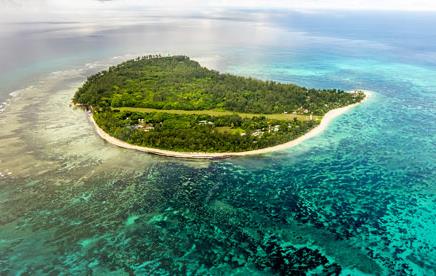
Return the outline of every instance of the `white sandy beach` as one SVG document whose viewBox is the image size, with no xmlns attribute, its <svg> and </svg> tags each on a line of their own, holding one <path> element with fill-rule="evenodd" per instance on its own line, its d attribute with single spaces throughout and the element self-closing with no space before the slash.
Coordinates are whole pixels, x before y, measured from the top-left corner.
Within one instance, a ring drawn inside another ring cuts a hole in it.
<svg viewBox="0 0 436 276">
<path fill-rule="evenodd" d="M 98 135 L 103 139 L 110 143 L 120 147 L 163 156 L 180 158 L 195 159 L 216 159 L 243 156 L 259 155 L 288 149 L 297 145 L 304 141 L 316 136 L 326 129 L 331 121 L 368 99 L 371 95 L 371 91 L 363 90 L 357 90 L 363 92 L 367 95 L 363 101 L 340 108 L 332 110 L 325 114 L 319 125 L 314 128 L 307 133 L 293 140 L 286 143 L 271 147 L 256 150 L 241 152 L 204 153 L 200 152 L 178 152 L 153 148 L 139 146 L 130 144 L 111 136 L 100 128 L 96 123 L 91 115 L 89 117 L 95 128 Z"/>
</svg>

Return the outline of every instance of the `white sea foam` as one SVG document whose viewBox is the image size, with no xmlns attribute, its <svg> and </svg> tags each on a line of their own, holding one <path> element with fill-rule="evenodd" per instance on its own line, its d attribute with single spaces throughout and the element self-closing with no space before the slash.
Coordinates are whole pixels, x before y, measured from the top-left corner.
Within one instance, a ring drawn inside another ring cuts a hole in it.
<svg viewBox="0 0 436 276">
<path fill-rule="evenodd" d="M 11 96 L 4 101 L 5 102 L 0 103 L 0 113 L 3 113 L 11 103 L 13 100 L 27 91 L 28 91 L 35 88 L 35 86 L 33 85 L 31 85 L 27 87 L 22 89 L 19 89 L 9 93 L 9 96 Z"/>
<path fill-rule="evenodd" d="M 1 170 L 0 173 L 0 177 L 5 177 L 13 175 L 12 174 L 12 172 L 7 169 L 6 170 L 2 172 Z"/>
<path fill-rule="evenodd" d="M 23 93 L 24 92 L 28 91 L 29 90 L 34 89 L 34 85 L 31 85 L 27 87 L 22 89 L 16 90 L 8 94 L 12 97 L 16 97 Z"/>
<path fill-rule="evenodd" d="M 1 113 L 5 110 L 7 103 L 8 102 L 3 102 L 1 103 L 0 104 L 0 113 Z"/>
<path fill-rule="evenodd" d="M 60 78 L 64 77 L 79 76 L 85 72 L 84 68 L 77 68 L 75 69 L 70 69 L 58 71 L 55 71 L 50 73 L 50 77 Z"/>
</svg>

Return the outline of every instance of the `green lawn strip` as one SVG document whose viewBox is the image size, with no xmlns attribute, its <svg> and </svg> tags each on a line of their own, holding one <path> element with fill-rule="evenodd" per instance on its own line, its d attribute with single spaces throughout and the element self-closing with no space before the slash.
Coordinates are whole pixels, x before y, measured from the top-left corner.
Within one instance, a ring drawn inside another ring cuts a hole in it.
<svg viewBox="0 0 436 276">
<path fill-rule="evenodd" d="M 246 132 L 245 131 L 245 130 L 241 128 L 234 128 L 227 126 L 223 126 L 225 127 L 215 127 L 215 129 L 213 129 L 219 133 L 226 134 L 236 135 L 240 135 Z"/>
<path fill-rule="evenodd" d="M 264 114 L 244 113 L 227 111 L 215 110 L 169 110 L 148 108 L 128 107 L 122 107 L 118 108 L 111 108 L 114 110 L 127 111 L 136 112 L 151 113 L 155 112 L 175 114 L 194 115 L 192 114 L 199 115 L 222 116 L 234 115 L 234 114 L 238 115 L 242 118 L 250 118 L 263 116 L 269 119 L 274 120 L 281 120 L 290 121 L 296 118 L 299 120 L 305 121 L 310 120 L 310 115 L 305 115 L 287 114 L 283 113 L 279 114 Z M 313 116 L 313 120 L 321 120 L 322 116 Z"/>
</svg>

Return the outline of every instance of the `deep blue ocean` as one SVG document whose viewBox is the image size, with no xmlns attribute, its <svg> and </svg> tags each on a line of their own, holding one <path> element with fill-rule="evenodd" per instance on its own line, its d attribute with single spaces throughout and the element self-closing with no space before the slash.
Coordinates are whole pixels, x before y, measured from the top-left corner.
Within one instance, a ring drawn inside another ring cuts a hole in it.
<svg viewBox="0 0 436 276">
<path fill-rule="evenodd" d="M 362 12 L 299 12 L 244 10 L 231 10 L 213 14 L 170 17 L 142 14 L 123 20 L 0 23 L 0 275 L 133 275 L 306 275 L 436 275 L 436 27 L 436 13 Z M 160 157 L 118 148 L 101 140 L 94 132 L 84 113 L 69 106 L 73 94 L 87 76 L 126 59 L 151 53 L 184 54 L 210 68 L 235 74 L 298 84 L 306 87 L 372 90 L 371 97 L 361 105 L 338 118 L 320 135 L 288 150 L 260 156 L 210 161 L 192 161 Z"/>
</svg>

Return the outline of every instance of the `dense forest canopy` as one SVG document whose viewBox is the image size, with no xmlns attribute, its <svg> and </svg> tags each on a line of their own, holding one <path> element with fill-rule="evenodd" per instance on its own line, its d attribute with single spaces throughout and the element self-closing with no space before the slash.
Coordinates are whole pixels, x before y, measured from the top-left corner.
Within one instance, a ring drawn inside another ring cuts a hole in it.
<svg viewBox="0 0 436 276">
<path fill-rule="evenodd" d="M 149 147 L 188 152 L 233 152 L 253 150 L 273 146 L 290 141 L 306 133 L 320 123 L 320 117 L 330 110 L 361 101 L 364 97 L 363 93 L 347 93 L 335 89 L 327 90 L 309 89 L 292 84 L 284 84 L 271 81 L 266 81 L 220 73 L 203 67 L 198 63 L 185 56 L 149 56 L 127 61 L 90 77 L 74 96 L 73 102 L 92 110 L 95 121 L 101 128 L 112 136 L 132 144 Z"/>
<path fill-rule="evenodd" d="M 125 62 L 88 78 L 86 82 L 78 91 L 73 100 L 73 102 L 97 107 L 144 107 L 160 109 L 200 110 L 219 109 L 237 112 L 258 113 L 272 113 L 295 112 L 301 114 L 323 115 L 329 110 L 357 102 L 363 98 L 363 94 L 353 94 L 333 89 L 329 90 L 323 90 L 309 89 L 292 84 L 284 84 L 271 81 L 266 81 L 220 73 L 203 67 L 198 63 L 185 56 L 172 56 L 168 57 L 148 56 Z"/>
</svg>

